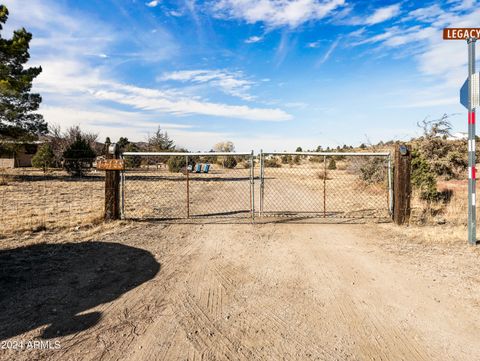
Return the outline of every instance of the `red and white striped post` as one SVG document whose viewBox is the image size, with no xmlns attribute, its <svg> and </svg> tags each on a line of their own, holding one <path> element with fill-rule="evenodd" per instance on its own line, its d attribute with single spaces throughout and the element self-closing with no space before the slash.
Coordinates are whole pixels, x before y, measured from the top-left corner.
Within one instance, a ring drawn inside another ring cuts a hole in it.
<svg viewBox="0 0 480 361">
<path fill-rule="evenodd" d="M 468 240 L 470 244 L 477 245 L 476 234 L 476 169 L 475 144 L 476 138 L 475 129 L 476 117 L 475 108 L 480 106 L 479 94 L 480 90 L 479 81 L 479 74 L 475 73 L 475 41 L 480 38 L 480 28 L 445 28 L 443 31 L 443 40 L 467 40 L 468 52 L 468 76 L 467 80 L 462 87 L 460 91 L 460 101 L 468 110 Z"/>
<path fill-rule="evenodd" d="M 472 91 L 473 87 L 471 85 L 472 77 L 475 73 L 475 46 L 476 38 L 467 38 L 468 50 L 468 94 L 468 162 L 468 237 L 469 243 L 474 245 L 477 243 L 476 236 L 476 165 L 475 142 L 475 126 L 476 116 L 474 104 L 472 104 Z"/>
</svg>

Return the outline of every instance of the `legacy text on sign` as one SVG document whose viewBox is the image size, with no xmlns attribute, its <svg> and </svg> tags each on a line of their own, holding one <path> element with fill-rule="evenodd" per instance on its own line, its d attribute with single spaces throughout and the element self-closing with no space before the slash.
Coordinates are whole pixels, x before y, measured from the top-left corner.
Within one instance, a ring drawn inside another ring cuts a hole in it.
<svg viewBox="0 0 480 361">
<path fill-rule="evenodd" d="M 443 39 L 446 40 L 466 40 L 471 38 L 480 39 L 480 28 L 444 28 L 443 31 Z"/>
</svg>

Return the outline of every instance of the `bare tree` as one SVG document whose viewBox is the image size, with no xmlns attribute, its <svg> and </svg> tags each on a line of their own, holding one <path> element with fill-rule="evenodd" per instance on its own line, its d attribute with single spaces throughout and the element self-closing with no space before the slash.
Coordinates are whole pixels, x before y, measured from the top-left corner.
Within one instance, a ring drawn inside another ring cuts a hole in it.
<svg viewBox="0 0 480 361">
<path fill-rule="evenodd" d="M 440 118 L 436 119 L 431 119 L 425 118 L 421 121 L 417 122 L 417 126 L 421 128 L 423 132 L 423 137 L 427 139 L 438 137 L 446 137 L 451 135 L 452 126 L 449 120 L 449 115 L 443 114 Z"/>
<path fill-rule="evenodd" d="M 233 142 L 229 141 L 223 141 L 225 142 L 220 142 L 214 145 L 213 149 L 217 152 L 233 152 L 235 149 Z"/>
<path fill-rule="evenodd" d="M 79 137 L 85 140 L 92 149 L 96 149 L 98 134 L 89 132 L 85 132 L 81 130 L 79 126 L 74 126 L 70 127 L 63 133 L 60 126 L 56 124 L 50 124 L 49 127 L 49 140 L 54 156 L 54 165 L 57 167 L 61 166 L 63 155 L 70 145 Z"/>
</svg>

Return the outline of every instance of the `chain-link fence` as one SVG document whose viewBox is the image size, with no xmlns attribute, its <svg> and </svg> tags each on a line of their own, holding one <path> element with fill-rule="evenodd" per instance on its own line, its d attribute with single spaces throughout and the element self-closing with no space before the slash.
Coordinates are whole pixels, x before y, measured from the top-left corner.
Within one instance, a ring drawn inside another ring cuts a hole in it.
<svg viewBox="0 0 480 361">
<path fill-rule="evenodd" d="M 144 218 L 155 219 L 177 219 L 211 217 L 230 217 L 249 218 L 253 217 L 253 168 L 254 160 L 253 153 L 163 153 L 141 152 L 125 152 L 123 156 L 126 169 L 122 177 L 123 213 L 125 218 L 140 219 Z"/>
<path fill-rule="evenodd" d="M 255 214 L 262 216 L 266 219 L 270 216 L 365 219 L 388 219 L 392 208 L 390 156 L 386 153 L 264 153 L 255 158 L 252 153 L 152 153 L 128 152 L 123 154 L 126 168 L 123 177 L 123 213 L 125 218 L 142 219 L 193 219 L 205 217 L 221 217 L 254 218 Z"/>
<path fill-rule="evenodd" d="M 293 153 L 260 153 L 260 182 L 259 211 L 262 216 L 293 216 L 310 217 L 363 219 L 367 218 L 388 219 L 392 208 L 392 191 L 390 161 L 390 153 L 328 153 L 297 152 Z"/>
<path fill-rule="evenodd" d="M 301 217 L 316 217 L 320 219 L 337 219 L 341 218 L 358 219 L 388 219 L 392 207 L 390 158 L 388 153 L 262 153 L 255 157 L 253 153 L 123 153 L 126 171 L 121 173 L 122 184 L 121 197 L 123 217 L 133 219 L 186 219 L 219 218 L 242 220 L 262 219 L 268 221 L 270 216 Z M 88 224 L 102 219 L 105 201 L 105 172 L 94 170 L 94 159 L 76 159 L 68 167 L 58 168 L 45 167 L 0 169 L 0 236 L 13 232 L 39 230 Z"/>
</svg>

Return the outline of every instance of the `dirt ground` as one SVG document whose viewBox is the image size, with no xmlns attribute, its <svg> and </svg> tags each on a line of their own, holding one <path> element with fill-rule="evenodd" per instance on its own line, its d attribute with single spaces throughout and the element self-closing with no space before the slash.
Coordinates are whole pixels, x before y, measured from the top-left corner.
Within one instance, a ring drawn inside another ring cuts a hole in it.
<svg viewBox="0 0 480 361">
<path fill-rule="evenodd" d="M 169 224 L 137 222 L 112 224 L 99 233 L 80 229 L 73 233 L 36 234 L 0 239 L 1 288 L 0 319 L 0 360 L 375 360 L 480 360 L 480 285 L 479 250 L 464 243 L 427 244 L 401 236 L 414 231 L 385 225 L 305 224 Z M 27 348 L 28 340 L 48 341 L 51 349 Z M 12 350 L 11 345 L 23 343 L 23 349 Z"/>
</svg>

